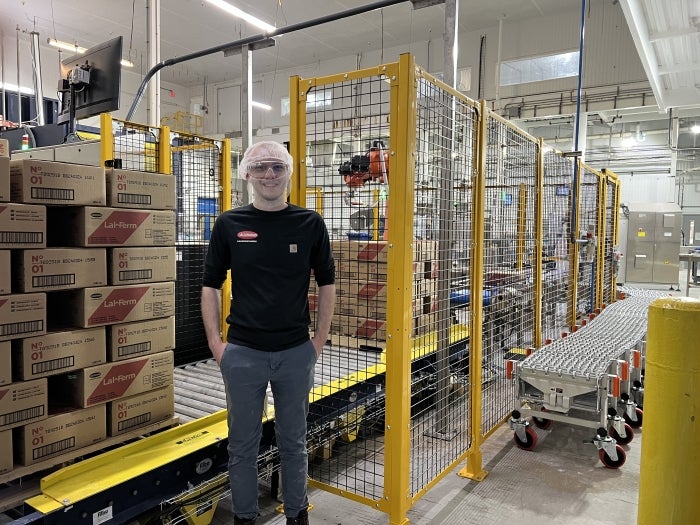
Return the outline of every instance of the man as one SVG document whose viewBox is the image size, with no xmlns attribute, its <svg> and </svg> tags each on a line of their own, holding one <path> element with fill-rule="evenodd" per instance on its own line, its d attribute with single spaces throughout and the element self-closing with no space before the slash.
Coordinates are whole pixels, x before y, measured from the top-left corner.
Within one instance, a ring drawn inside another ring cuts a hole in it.
<svg viewBox="0 0 700 525">
<path fill-rule="evenodd" d="M 309 392 L 313 385 L 314 366 L 327 338 L 333 312 L 335 267 L 325 223 L 316 212 L 288 204 L 286 200 L 292 171 L 292 157 L 283 146 L 274 142 L 261 142 L 248 147 L 238 170 L 253 187 L 253 203 L 221 214 L 214 225 L 205 262 L 202 293 L 202 313 L 210 350 L 221 368 L 227 395 L 229 438 L 229 471 L 235 524 L 255 524 L 258 513 L 257 488 L 257 460 L 262 428 L 262 413 L 267 385 L 271 385 L 275 407 L 275 431 L 281 462 L 284 507 L 288 525 L 308 525 L 306 424 Z M 220 325 L 220 289 L 230 268 L 231 272 L 232 296 L 226 340 L 222 340 Z M 313 339 L 309 337 L 308 289 L 311 269 L 318 284 L 318 318 Z"/>
</svg>

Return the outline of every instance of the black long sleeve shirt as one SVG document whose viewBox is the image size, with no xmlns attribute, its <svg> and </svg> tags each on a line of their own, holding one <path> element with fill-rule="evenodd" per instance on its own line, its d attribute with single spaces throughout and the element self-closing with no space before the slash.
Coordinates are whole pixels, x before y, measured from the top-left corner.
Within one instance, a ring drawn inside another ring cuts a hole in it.
<svg viewBox="0 0 700 525">
<path fill-rule="evenodd" d="M 204 265 L 203 286 L 220 289 L 225 280 L 227 270 L 231 269 L 232 297 L 230 312 L 226 320 L 229 325 L 227 336 L 229 342 L 267 351 L 277 351 L 296 346 L 308 340 L 309 336 L 308 328 L 310 320 L 308 302 L 309 277 L 311 269 L 319 286 L 334 284 L 335 267 L 325 223 L 317 212 L 292 205 L 275 212 L 261 211 L 249 205 L 222 213 L 215 222 Z"/>
</svg>

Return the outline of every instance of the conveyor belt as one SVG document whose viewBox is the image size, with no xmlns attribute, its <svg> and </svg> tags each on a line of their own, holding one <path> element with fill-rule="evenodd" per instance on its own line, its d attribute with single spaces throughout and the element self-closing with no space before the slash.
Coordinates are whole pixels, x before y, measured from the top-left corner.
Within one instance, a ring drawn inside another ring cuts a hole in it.
<svg viewBox="0 0 700 525">
<path fill-rule="evenodd" d="M 189 421 L 226 409 L 226 397 L 220 369 L 213 359 L 174 369 L 175 393 L 175 412 L 183 422 Z M 358 372 L 363 372 L 364 377 L 385 371 L 376 368 L 381 364 L 381 354 L 376 352 L 331 346 L 327 346 L 317 361 L 315 368 L 315 387 L 310 399 L 312 402 L 319 399 L 320 391 L 334 390 L 333 386 L 340 382 L 356 381 Z M 267 399 L 269 418 L 273 413 L 273 396 L 268 386 Z"/>
<path fill-rule="evenodd" d="M 633 296 L 609 306 L 598 316 L 589 322 L 584 328 L 546 346 L 533 353 L 521 363 L 522 377 L 526 377 L 530 373 L 542 372 L 591 379 L 607 374 L 611 360 L 617 359 L 624 351 L 633 347 L 643 338 L 646 332 L 646 318 L 648 307 L 654 297 Z"/>
<path fill-rule="evenodd" d="M 627 445 L 634 437 L 634 429 L 642 426 L 643 372 L 648 309 L 652 301 L 667 293 L 628 288 L 624 290 L 626 298 L 610 305 L 571 334 L 539 349 L 515 366 L 514 374 L 517 384 L 519 405 L 513 412 L 509 423 L 515 432 L 514 439 L 519 447 L 530 451 L 537 444 L 537 435 L 531 428 L 527 416 L 532 416 L 532 423 L 541 428 L 549 428 L 553 420 L 596 429 L 592 442 L 598 450 L 601 461 L 607 468 L 618 468 L 624 464 L 625 453 L 618 443 Z"/>
</svg>

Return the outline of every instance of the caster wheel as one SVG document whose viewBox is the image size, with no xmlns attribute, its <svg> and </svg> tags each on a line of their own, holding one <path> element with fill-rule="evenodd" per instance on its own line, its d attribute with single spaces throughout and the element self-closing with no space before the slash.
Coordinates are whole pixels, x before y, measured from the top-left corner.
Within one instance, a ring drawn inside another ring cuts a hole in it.
<svg viewBox="0 0 700 525">
<path fill-rule="evenodd" d="M 623 417 L 626 423 L 630 425 L 633 428 L 641 428 L 642 426 L 643 414 L 643 410 L 639 408 L 635 408 L 635 413 L 638 421 L 631 420 L 629 416 L 625 413 Z"/>
<path fill-rule="evenodd" d="M 538 428 L 545 430 L 548 430 L 552 428 L 553 424 L 553 420 L 550 419 L 540 418 L 533 416 L 532 419 L 533 424 Z"/>
<path fill-rule="evenodd" d="M 634 437 L 634 433 L 632 428 L 629 424 L 625 424 L 625 429 L 626 435 L 623 439 L 614 428 L 615 427 L 610 427 L 609 434 L 618 444 L 623 445 L 627 445 L 632 441 Z"/>
<path fill-rule="evenodd" d="M 613 469 L 617 469 L 621 467 L 625 463 L 626 459 L 626 455 L 624 451 L 620 445 L 616 445 L 616 450 L 618 458 L 616 461 L 613 461 L 607 453 L 602 449 L 599 450 L 599 458 L 606 468 Z"/>
<path fill-rule="evenodd" d="M 528 427 L 525 428 L 526 436 L 526 441 L 521 441 L 517 434 L 518 433 L 514 433 L 514 441 L 516 445 L 520 448 L 524 450 L 533 450 L 537 443 L 537 435 L 534 430 Z"/>
</svg>

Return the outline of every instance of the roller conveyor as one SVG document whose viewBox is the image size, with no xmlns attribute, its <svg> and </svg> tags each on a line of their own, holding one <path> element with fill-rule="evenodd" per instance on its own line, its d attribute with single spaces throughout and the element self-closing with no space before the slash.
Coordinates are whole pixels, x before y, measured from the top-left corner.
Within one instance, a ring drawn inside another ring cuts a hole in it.
<svg viewBox="0 0 700 525">
<path fill-rule="evenodd" d="M 549 428 L 554 420 L 596 429 L 597 433 L 592 442 L 599 448 L 601 461 L 608 467 L 616 468 L 624 464 L 624 452 L 616 443 L 628 444 L 633 436 L 633 428 L 640 428 L 642 419 L 641 402 L 647 317 L 648 307 L 653 300 L 667 294 L 660 292 L 625 289 L 627 298 L 613 303 L 574 332 L 537 350 L 521 362 L 513 364 L 512 369 L 518 392 L 518 401 L 524 405 L 514 411 L 510 423 L 515 432 L 515 441 L 522 449 L 533 449 L 538 439 L 525 417 L 531 414 L 535 425 L 541 428 Z"/>
<path fill-rule="evenodd" d="M 215 360 L 211 359 L 175 369 L 174 379 L 175 391 L 175 413 L 184 421 L 226 409 L 226 400 L 223 382 L 219 368 Z M 315 387 L 310 398 L 311 403 L 319 401 L 324 397 L 320 391 L 339 382 L 349 381 L 354 383 L 358 372 L 365 372 L 381 363 L 381 354 L 344 347 L 327 346 L 315 365 Z M 274 398 L 268 385 L 267 398 L 268 414 L 272 418 Z"/>
</svg>

